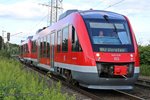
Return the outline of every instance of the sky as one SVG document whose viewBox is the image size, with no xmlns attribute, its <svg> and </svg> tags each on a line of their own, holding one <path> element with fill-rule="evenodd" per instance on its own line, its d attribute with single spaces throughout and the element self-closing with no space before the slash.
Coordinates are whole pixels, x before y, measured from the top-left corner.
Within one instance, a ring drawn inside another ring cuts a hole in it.
<svg viewBox="0 0 150 100">
<path fill-rule="evenodd" d="M 36 31 L 39 29 L 48 25 L 48 7 L 40 5 L 41 4 L 49 4 L 47 3 L 51 1 L 49 0 L 0 0 L 0 34 L 2 37 L 2 30 L 5 38 L 7 35 L 7 31 L 11 33 L 10 43 L 20 44 L 20 40 L 24 40 L 29 36 L 35 35 Z M 150 31 L 150 0 L 63 0 L 63 12 L 64 12 L 69 9 L 90 10 L 88 9 L 100 10 L 104 10 L 111 11 L 122 14 L 128 17 L 130 21 L 136 37 L 138 44 L 140 44 L 145 45 L 150 44 L 150 35 L 149 37 Z M 5 40 L 6 42 L 6 37 Z"/>
</svg>

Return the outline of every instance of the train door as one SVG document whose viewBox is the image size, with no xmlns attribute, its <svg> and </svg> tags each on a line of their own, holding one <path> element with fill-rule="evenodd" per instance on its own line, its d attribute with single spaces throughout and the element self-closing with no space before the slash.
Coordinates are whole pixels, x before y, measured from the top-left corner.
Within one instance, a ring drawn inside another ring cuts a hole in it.
<svg viewBox="0 0 150 100">
<path fill-rule="evenodd" d="M 50 35 L 47 35 L 47 65 L 51 66 L 50 65 Z"/>
<path fill-rule="evenodd" d="M 51 35 L 51 43 L 50 56 L 50 60 L 51 68 L 54 69 L 54 53 L 55 49 L 54 51 L 55 47 L 54 44 L 55 38 L 55 34 L 53 32 Z"/>
</svg>

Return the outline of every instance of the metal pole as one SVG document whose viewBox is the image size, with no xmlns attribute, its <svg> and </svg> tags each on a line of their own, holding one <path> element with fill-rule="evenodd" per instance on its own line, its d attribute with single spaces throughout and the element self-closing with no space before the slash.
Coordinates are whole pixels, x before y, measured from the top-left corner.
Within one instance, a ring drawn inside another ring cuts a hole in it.
<svg viewBox="0 0 150 100">
<path fill-rule="evenodd" d="M 2 31 L 2 36 L 4 39 L 4 32 L 7 32 L 3 30 Z"/>
<path fill-rule="evenodd" d="M 54 22 L 57 22 L 57 18 L 58 6 L 58 0 L 56 0 L 56 21 Z"/>
<path fill-rule="evenodd" d="M 2 36 L 3 40 L 2 45 L 2 49 L 4 49 L 4 32 L 5 32 L 7 31 L 2 30 Z"/>
<path fill-rule="evenodd" d="M 52 25 L 52 12 L 53 4 L 53 0 L 51 0 L 51 10 L 50 21 L 50 25 Z"/>
</svg>

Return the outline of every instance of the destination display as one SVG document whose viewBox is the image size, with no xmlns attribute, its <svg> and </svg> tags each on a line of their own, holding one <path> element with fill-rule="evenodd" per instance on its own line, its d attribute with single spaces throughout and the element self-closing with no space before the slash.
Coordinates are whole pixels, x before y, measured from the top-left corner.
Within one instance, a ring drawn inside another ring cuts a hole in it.
<svg viewBox="0 0 150 100">
<path fill-rule="evenodd" d="M 125 48 L 101 48 L 103 47 L 99 48 L 99 51 L 104 52 L 127 52 L 127 49 Z"/>
</svg>

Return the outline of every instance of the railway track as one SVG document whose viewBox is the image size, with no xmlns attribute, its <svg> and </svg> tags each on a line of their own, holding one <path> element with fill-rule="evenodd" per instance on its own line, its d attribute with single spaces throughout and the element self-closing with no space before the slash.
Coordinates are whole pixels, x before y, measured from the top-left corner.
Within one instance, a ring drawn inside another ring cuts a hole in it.
<svg viewBox="0 0 150 100">
<path fill-rule="evenodd" d="M 138 80 L 135 84 L 137 86 L 142 87 L 148 89 L 150 89 L 150 80 L 142 79 L 141 78 L 139 79 Z"/>
<path fill-rule="evenodd" d="M 109 90 L 111 91 L 107 90 L 109 91 L 103 90 L 92 90 L 84 88 L 79 86 L 75 86 L 71 84 L 70 84 L 63 79 L 62 77 L 58 77 L 58 76 L 53 74 L 49 72 L 43 71 L 39 69 L 36 67 L 29 65 L 25 65 L 29 68 L 34 71 L 36 71 L 42 75 L 50 77 L 51 79 L 57 81 L 61 81 L 62 84 L 84 95 L 85 95 L 93 100 L 112 100 L 113 97 L 114 99 L 115 100 L 145 100 L 145 99 L 135 95 L 122 91 L 116 90 Z"/>
<path fill-rule="evenodd" d="M 144 100 L 146 99 L 132 94 L 129 94 L 129 93 L 117 90 L 113 90 L 115 91 L 121 94 L 122 94 L 128 98 L 130 99 L 128 100 Z"/>
</svg>

